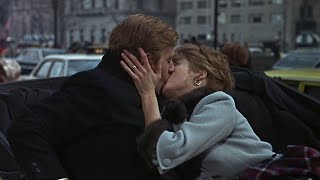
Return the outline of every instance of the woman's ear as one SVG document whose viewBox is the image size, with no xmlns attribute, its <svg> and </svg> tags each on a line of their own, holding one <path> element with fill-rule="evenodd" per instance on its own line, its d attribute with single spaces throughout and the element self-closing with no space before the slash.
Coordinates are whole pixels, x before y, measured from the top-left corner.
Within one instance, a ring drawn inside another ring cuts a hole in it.
<svg viewBox="0 0 320 180">
<path fill-rule="evenodd" d="M 203 70 L 199 70 L 195 75 L 195 80 L 200 81 L 201 81 L 207 77 L 207 71 Z"/>
</svg>

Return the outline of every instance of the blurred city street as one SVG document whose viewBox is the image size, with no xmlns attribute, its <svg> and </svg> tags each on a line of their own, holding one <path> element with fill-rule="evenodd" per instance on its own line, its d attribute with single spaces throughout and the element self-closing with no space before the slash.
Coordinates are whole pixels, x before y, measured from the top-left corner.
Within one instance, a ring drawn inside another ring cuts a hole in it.
<svg viewBox="0 0 320 180">
<path fill-rule="evenodd" d="M 2 58 L 16 61 L 20 67 L 21 75 L 26 78 L 8 78 L 2 82 L 32 78 L 26 76 L 30 75 L 38 63 L 50 54 L 103 54 L 107 51 L 110 32 L 114 26 L 130 14 L 141 13 L 156 16 L 175 27 L 179 34 L 178 46 L 185 43 L 205 44 L 219 50 L 225 43 L 237 43 L 247 47 L 253 69 L 261 71 L 272 70 L 277 61 L 284 58 L 293 51 L 309 49 L 319 49 L 320 43 L 320 1 L 315 0 L 191 0 L 73 0 L 0 0 L 0 53 Z M 312 55 L 302 55 L 308 61 L 314 61 L 313 65 L 304 64 L 301 68 L 318 68 L 320 64 L 319 52 Z M 319 82 L 319 78 L 312 78 L 312 82 Z M 61 73 L 54 76 L 65 76 Z M 320 72 L 311 72 L 318 75 Z M 49 74 L 43 77 L 51 77 Z"/>
</svg>

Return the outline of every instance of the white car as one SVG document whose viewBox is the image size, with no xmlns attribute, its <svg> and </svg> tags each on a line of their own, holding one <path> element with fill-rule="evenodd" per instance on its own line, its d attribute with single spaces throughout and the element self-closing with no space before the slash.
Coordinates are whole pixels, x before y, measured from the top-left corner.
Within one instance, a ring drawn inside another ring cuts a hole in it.
<svg viewBox="0 0 320 180">
<path fill-rule="evenodd" d="M 40 61 L 46 57 L 46 56 L 56 54 L 66 54 L 66 51 L 63 49 L 43 48 L 25 48 L 27 49 L 23 49 L 15 59 L 19 64 L 21 68 L 21 75 L 27 75 L 31 73 L 32 71 Z"/>
<path fill-rule="evenodd" d="M 50 55 L 46 57 L 41 61 L 40 61 L 31 73 L 30 75 L 21 77 L 21 80 L 45 78 L 55 77 L 70 76 L 78 72 L 87 70 L 95 68 L 99 63 L 101 60 L 103 55 L 98 55 L 76 54 L 64 54 L 62 55 Z"/>
</svg>

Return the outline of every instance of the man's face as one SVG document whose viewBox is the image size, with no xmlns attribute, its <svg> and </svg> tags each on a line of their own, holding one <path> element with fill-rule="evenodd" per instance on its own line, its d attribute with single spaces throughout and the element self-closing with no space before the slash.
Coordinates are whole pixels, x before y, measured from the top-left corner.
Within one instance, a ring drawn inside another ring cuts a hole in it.
<svg viewBox="0 0 320 180">
<path fill-rule="evenodd" d="M 156 90 L 157 94 L 160 94 L 164 85 L 168 79 L 170 75 L 174 70 L 174 65 L 172 61 L 172 60 L 174 53 L 174 48 L 169 47 L 165 49 L 160 53 L 160 59 L 162 67 L 161 76 L 161 78 L 158 83 L 156 87 Z M 157 66 L 152 66 L 153 70 L 155 70 L 155 67 Z M 152 62 L 157 62 L 157 60 L 156 60 Z"/>
</svg>

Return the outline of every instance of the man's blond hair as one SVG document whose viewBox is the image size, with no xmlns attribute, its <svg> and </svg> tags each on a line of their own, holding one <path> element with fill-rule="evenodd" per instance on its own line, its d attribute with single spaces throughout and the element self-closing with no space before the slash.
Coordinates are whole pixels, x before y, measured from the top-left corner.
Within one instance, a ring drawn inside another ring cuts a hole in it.
<svg viewBox="0 0 320 180">
<path fill-rule="evenodd" d="M 161 51 L 168 47 L 175 47 L 178 39 L 178 33 L 171 27 L 163 21 L 155 17 L 141 14 L 137 14 L 130 16 L 118 24 L 112 31 L 110 36 L 109 45 L 109 49 L 114 52 L 119 53 L 126 49 L 133 53 L 134 55 L 138 56 L 137 48 L 143 48 L 146 53 L 150 53 L 154 56 L 159 56 Z"/>
</svg>

